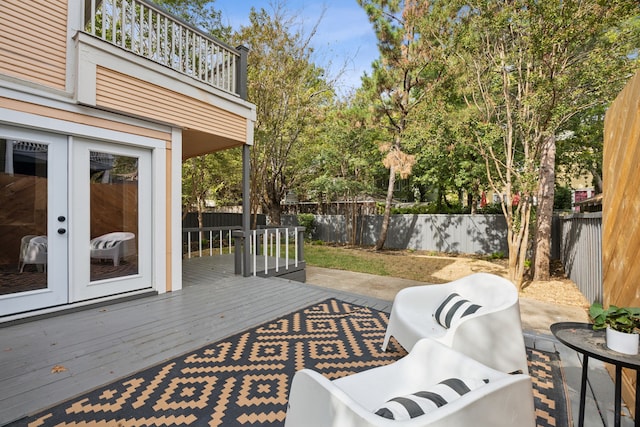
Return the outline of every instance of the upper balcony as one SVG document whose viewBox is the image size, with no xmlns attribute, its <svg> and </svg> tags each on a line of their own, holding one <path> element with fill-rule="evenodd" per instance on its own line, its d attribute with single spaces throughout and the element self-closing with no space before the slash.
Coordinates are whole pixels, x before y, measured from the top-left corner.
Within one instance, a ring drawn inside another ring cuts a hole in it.
<svg viewBox="0 0 640 427">
<path fill-rule="evenodd" d="M 85 32 L 113 45 L 176 71 L 213 87 L 246 99 L 246 85 L 247 51 L 244 47 L 233 48 L 212 37 L 145 0 L 85 0 Z"/>
</svg>

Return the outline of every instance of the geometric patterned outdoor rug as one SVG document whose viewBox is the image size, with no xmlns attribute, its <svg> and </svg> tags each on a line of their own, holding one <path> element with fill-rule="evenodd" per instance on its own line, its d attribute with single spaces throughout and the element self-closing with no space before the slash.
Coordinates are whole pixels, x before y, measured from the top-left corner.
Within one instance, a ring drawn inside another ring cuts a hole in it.
<svg viewBox="0 0 640 427">
<path fill-rule="evenodd" d="M 567 399 L 567 394 L 566 383 L 560 360 L 558 353 L 546 352 L 529 348 L 526 349 L 527 354 L 529 373 L 532 379 L 535 411 L 537 420 L 537 426 L 542 427 L 566 427 L 570 425 L 571 414 Z"/>
<path fill-rule="evenodd" d="M 393 339 L 386 353 L 380 350 L 388 319 L 387 313 L 331 299 L 264 324 L 140 372 L 72 399 L 9 425 L 14 426 L 177 426 L 283 426 L 290 383 L 295 372 L 303 368 L 311 368 L 333 379 L 392 362 L 407 354 Z M 567 426 L 567 409 L 564 386 L 557 354 L 527 349 L 533 381 L 538 426 Z"/>
</svg>

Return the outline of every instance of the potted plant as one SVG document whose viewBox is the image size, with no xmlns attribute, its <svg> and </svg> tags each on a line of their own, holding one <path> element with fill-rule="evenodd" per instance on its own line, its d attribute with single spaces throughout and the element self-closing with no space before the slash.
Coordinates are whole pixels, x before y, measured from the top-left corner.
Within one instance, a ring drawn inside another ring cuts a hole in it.
<svg viewBox="0 0 640 427">
<path fill-rule="evenodd" d="M 635 332 L 640 325 L 640 307 L 618 307 L 611 304 L 606 310 L 600 302 L 594 302 L 589 309 L 589 315 L 593 322 L 593 330 L 606 329 L 606 343 L 608 348 L 626 354 L 638 354 L 639 335 Z"/>
</svg>

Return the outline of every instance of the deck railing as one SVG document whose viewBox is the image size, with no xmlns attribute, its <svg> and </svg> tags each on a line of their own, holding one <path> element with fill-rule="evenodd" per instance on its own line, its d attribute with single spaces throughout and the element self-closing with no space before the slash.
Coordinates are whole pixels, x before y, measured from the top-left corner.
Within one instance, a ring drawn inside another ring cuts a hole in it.
<svg viewBox="0 0 640 427">
<path fill-rule="evenodd" d="M 240 226 L 223 226 L 221 227 L 183 228 L 183 257 L 187 258 L 229 254 L 234 253 L 235 273 L 247 276 L 266 275 L 264 276 L 278 275 L 287 271 L 301 268 L 304 264 L 304 227 L 289 227 L 267 228 L 250 230 L 246 237 Z M 250 250 L 248 260 L 244 260 L 244 248 L 246 244 Z"/>
<path fill-rule="evenodd" d="M 116 46 L 180 72 L 207 84 L 231 93 L 243 95 L 246 75 L 246 50 L 242 48 L 235 49 L 215 39 L 198 29 L 169 14 L 146 0 L 85 0 L 86 32 Z"/>
<path fill-rule="evenodd" d="M 293 266 L 297 268 L 303 259 L 304 227 L 296 227 L 286 228 L 268 228 L 251 231 L 250 240 L 250 252 L 252 255 L 252 270 L 254 277 L 258 269 L 257 260 L 260 255 L 264 263 L 264 271 L 269 271 L 269 258 L 275 259 L 275 272 L 278 273 L 281 268 L 287 270 L 291 267 L 290 259 L 293 261 Z M 282 267 L 279 263 L 283 260 Z"/>
<path fill-rule="evenodd" d="M 228 226 L 226 227 L 183 228 L 183 257 L 190 258 L 194 257 L 211 256 L 215 254 L 232 253 L 233 244 L 232 237 L 233 230 L 241 230 L 240 226 Z"/>
</svg>

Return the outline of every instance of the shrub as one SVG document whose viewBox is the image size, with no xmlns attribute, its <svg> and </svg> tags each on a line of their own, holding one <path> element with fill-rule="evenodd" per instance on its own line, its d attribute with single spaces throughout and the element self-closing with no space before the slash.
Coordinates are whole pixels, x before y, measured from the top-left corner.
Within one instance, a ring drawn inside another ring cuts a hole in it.
<svg viewBox="0 0 640 427">
<path fill-rule="evenodd" d="M 312 237 L 315 231 L 315 216 L 312 214 L 298 214 L 297 219 L 299 226 L 305 227 L 305 239 L 309 241 Z"/>
</svg>

